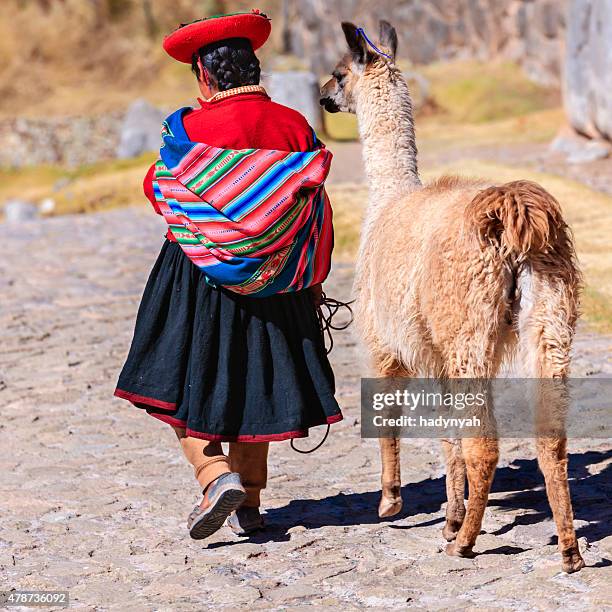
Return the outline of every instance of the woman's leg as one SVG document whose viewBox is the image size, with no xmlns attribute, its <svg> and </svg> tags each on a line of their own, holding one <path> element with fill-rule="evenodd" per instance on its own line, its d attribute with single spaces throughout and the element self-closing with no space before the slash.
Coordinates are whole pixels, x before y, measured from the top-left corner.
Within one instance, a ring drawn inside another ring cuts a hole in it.
<svg viewBox="0 0 612 612">
<path fill-rule="evenodd" d="M 185 456 L 194 469 L 195 477 L 204 490 L 215 480 L 220 476 L 231 471 L 228 458 L 223 452 L 221 443 L 217 442 L 210 442 L 196 438 L 188 437 L 185 428 L 173 427 L 182 447 Z"/>
<path fill-rule="evenodd" d="M 190 514 L 187 521 L 190 536 L 195 539 L 203 539 L 208 537 L 219 530 L 229 515 L 241 506 L 246 497 L 246 493 L 242 485 L 238 474 L 231 473 L 228 457 L 224 455 L 221 443 L 210 442 L 187 436 L 184 428 L 173 427 L 179 440 L 186 458 L 192 464 L 196 478 L 202 487 L 204 495 L 202 501 Z"/>
<path fill-rule="evenodd" d="M 267 459 L 269 446 L 269 442 L 260 442 L 256 443 L 230 443 L 229 458 L 232 471 L 240 473 L 241 481 L 247 493 L 247 497 L 242 506 L 257 508 L 260 506 L 260 491 L 266 487 L 267 479 Z"/>
</svg>

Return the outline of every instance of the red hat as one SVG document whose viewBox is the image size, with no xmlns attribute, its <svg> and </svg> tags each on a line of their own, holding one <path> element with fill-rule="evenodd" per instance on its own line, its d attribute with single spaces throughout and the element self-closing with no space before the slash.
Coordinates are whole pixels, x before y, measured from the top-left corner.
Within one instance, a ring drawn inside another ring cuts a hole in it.
<svg viewBox="0 0 612 612">
<path fill-rule="evenodd" d="M 172 57 L 181 62 L 190 64 L 193 56 L 201 47 L 229 38 L 245 38 L 250 41 L 254 50 L 260 48 L 267 40 L 271 31 L 270 21 L 267 16 L 255 8 L 251 13 L 239 13 L 215 16 L 199 20 L 180 27 L 165 38 L 163 44 L 165 51 Z"/>
</svg>

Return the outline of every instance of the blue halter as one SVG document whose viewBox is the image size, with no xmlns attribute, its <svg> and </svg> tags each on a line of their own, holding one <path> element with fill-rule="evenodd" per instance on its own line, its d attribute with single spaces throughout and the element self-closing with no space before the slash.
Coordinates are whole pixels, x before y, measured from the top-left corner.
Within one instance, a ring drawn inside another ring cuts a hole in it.
<svg viewBox="0 0 612 612">
<path fill-rule="evenodd" d="M 357 33 L 361 35 L 369 46 L 373 49 L 379 54 L 393 61 L 393 57 L 379 49 L 369 38 L 366 33 L 364 28 L 357 28 Z"/>
</svg>

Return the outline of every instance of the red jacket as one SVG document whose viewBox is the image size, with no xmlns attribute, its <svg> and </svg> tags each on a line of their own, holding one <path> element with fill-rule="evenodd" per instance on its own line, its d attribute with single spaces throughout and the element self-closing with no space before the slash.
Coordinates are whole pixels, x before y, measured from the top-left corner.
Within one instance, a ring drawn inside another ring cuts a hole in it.
<svg viewBox="0 0 612 612">
<path fill-rule="evenodd" d="M 304 117 L 298 112 L 274 102 L 264 93 L 243 93 L 230 97 L 210 102 L 199 100 L 201 107 L 186 114 L 184 118 L 184 125 L 188 135 L 191 140 L 222 148 L 240 149 L 247 148 L 273 149 L 293 152 L 310 151 L 315 148 L 315 137 L 312 129 Z M 154 164 L 145 177 L 143 184 L 145 194 L 159 214 L 153 191 Z M 170 241 L 176 241 L 169 230 L 167 236 Z"/>
</svg>

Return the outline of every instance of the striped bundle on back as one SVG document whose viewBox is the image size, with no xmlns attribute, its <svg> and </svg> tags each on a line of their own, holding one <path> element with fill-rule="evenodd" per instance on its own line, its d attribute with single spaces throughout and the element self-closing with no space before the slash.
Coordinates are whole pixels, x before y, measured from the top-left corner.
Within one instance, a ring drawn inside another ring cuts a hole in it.
<svg viewBox="0 0 612 612">
<path fill-rule="evenodd" d="M 323 186 L 331 164 L 331 153 L 325 149 L 308 152 L 290 152 L 255 149 L 234 150 L 224 149 L 190 141 L 183 127 L 182 115 L 189 109 L 181 109 L 169 117 L 164 124 L 162 135 L 164 141 L 156 167 L 154 187 L 159 209 L 184 252 L 214 286 L 222 286 L 237 293 L 263 297 L 277 293 L 295 291 L 322 282 L 329 274 L 333 237 L 331 207 Z"/>
</svg>

